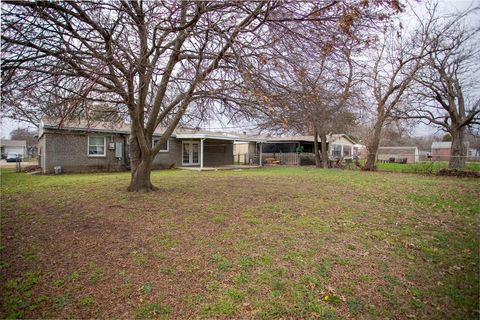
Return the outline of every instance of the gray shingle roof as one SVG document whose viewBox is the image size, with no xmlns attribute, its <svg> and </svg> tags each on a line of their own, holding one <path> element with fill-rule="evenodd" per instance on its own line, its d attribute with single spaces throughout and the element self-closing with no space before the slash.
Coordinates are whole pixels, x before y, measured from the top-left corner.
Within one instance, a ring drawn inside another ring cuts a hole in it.
<svg viewBox="0 0 480 320">
<path fill-rule="evenodd" d="M 273 142 L 288 142 L 301 141 L 314 142 L 314 136 L 286 136 L 282 137 L 276 136 L 247 135 L 228 132 L 211 131 L 191 128 L 178 128 L 173 131 L 172 137 L 184 138 L 188 136 L 199 138 L 220 139 L 227 140 L 250 141 Z M 42 119 L 43 124 L 43 128 L 53 130 L 69 130 L 76 131 L 99 132 L 117 133 L 130 134 L 130 124 L 126 123 L 116 123 L 88 120 L 65 120 L 49 118 Z M 354 141 L 345 134 L 334 134 L 326 137 L 333 142 L 343 136 L 354 143 Z M 167 129 L 164 127 L 158 127 L 153 134 L 161 135 Z"/>
</svg>

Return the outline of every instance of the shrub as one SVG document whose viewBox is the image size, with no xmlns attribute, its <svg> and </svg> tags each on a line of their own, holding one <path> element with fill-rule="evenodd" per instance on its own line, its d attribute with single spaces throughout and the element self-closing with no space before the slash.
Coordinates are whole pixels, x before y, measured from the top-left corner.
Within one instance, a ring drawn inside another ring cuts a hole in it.
<svg viewBox="0 0 480 320">
<path fill-rule="evenodd" d="M 299 154 L 299 159 L 300 165 L 315 165 L 315 159 L 314 154 L 306 153 L 304 154 Z"/>
</svg>

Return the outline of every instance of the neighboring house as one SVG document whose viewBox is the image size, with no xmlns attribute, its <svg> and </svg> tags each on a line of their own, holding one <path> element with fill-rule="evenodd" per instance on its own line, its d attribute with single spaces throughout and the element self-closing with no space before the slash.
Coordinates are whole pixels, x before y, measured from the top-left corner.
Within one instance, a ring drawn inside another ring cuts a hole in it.
<svg viewBox="0 0 480 320">
<path fill-rule="evenodd" d="M 437 161 L 449 161 L 451 156 L 451 149 L 452 141 L 443 141 L 439 142 L 437 141 L 432 143 L 431 148 L 431 152 L 432 160 Z M 469 143 L 468 141 L 464 143 L 467 154 L 463 156 L 467 156 L 467 160 L 471 160 L 474 161 L 479 159 L 480 155 L 478 151 L 469 147 Z"/>
<path fill-rule="evenodd" d="M 362 144 L 355 144 L 353 147 L 353 153 L 354 157 L 358 157 L 360 159 L 366 159 L 368 154 L 368 150 L 366 146 Z"/>
<path fill-rule="evenodd" d="M 6 157 L 6 155 L 11 154 L 17 154 L 22 156 L 24 158 L 27 152 L 27 145 L 25 140 L 10 140 L 0 139 L 0 152 L 2 156 L 2 158 Z"/>
<path fill-rule="evenodd" d="M 377 153 L 377 160 L 383 162 L 394 162 L 413 163 L 417 163 L 419 160 L 419 152 L 417 147 L 409 146 L 387 146 L 383 147 L 379 147 Z"/>
<path fill-rule="evenodd" d="M 356 142 L 346 134 L 333 134 L 326 137 L 329 145 L 329 154 L 331 158 L 336 159 L 340 158 L 349 159 L 359 156 L 360 152 L 360 147 L 356 146 Z"/>
<path fill-rule="evenodd" d="M 40 123 L 38 148 L 39 156 L 39 163 L 44 173 L 51 173 L 55 171 L 55 167 L 61 167 L 61 172 L 112 171 L 124 170 L 129 168 L 128 151 L 128 137 L 130 133 L 130 126 L 126 124 L 112 124 L 103 122 L 69 121 L 59 126 L 58 121 L 44 120 Z M 160 151 L 155 157 L 153 164 L 153 169 L 189 166 L 203 167 L 208 166 L 220 166 L 233 164 L 233 145 L 234 141 L 243 139 L 238 136 L 225 133 L 180 128 L 175 130 L 171 137 L 162 147 Z M 154 141 L 160 138 L 164 130 L 158 127 L 154 134 Z"/>
<path fill-rule="evenodd" d="M 451 142 L 449 141 L 436 141 L 432 143 L 431 148 L 431 152 L 432 160 L 437 161 L 449 161 L 451 153 Z"/>
</svg>

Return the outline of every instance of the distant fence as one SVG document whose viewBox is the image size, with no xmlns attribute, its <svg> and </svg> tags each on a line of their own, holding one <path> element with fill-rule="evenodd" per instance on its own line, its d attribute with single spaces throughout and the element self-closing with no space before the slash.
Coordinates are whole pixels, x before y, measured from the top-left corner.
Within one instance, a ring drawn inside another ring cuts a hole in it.
<svg viewBox="0 0 480 320">
<path fill-rule="evenodd" d="M 268 164 L 269 161 L 279 161 L 280 165 L 300 165 L 300 157 L 298 153 L 263 153 L 261 154 L 263 164 Z M 260 160 L 260 154 L 252 154 L 246 153 L 244 154 L 234 154 L 234 164 L 240 165 L 245 164 L 245 165 L 254 164 L 258 165 Z M 303 152 L 302 155 L 306 155 Z"/>
<path fill-rule="evenodd" d="M 262 156 L 263 162 L 266 162 L 268 158 L 269 159 L 275 159 L 275 161 L 279 161 L 281 165 L 299 165 L 299 153 L 263 153 Z"/>
<path fill-rule="evenodd" d="M 466 158 L 466 161 L 471 162 L 480 162 L 480 156 L 468 155 L 470 156 L 458 156 L 442 155 L 434 154 L 436 155 L 431 155 L 429 159 L 433 160 L 434 161 L 448 161 L 452 158 Z"/>
<path fill-rule="evenodd" d="M 464 165 L 461 170 L 464 171 L 474 171 L 480 173 L 480 162 L 478 162 L 478 157 L 468 156 L 446 156 L 441 158 L 433 156 L 425 157 L 419 157 L 418 161 L 412 162 L 407 161 L 409 154 L 398 154 L 394 155 L 389 155 L 388 159 L 377 157 L 376 165 L 379 171 L 390 171 L 408 173 L 413 173 L 434 174 L 443 169 L 447 169 L 449 165 L 449 160 L 455 158 L 464 160 Z M 363 159 L 359 161 L 361 165 L 365 165 L 366 161 L 367 160 Z"/>
<path fill-rule="evenodd" d="M 377 153 L 377 162 L 383 163 L 387 162 L 394 163 L 414 163 L 428 161 L 441 161 L 448 162 L 452 158 L 463 158 L 467 162 L 480 162 L 480 156 L 462 156 L 440 155 L 421 155 L 410 153 Z"/>
<path fill-rule="evenodd" d="M 407 154 L 402 153 L 400 154 L 387 154 L 377 157 L 377 164 L 379 168 L 389 170 L 390 168 L 389 163 L 392 164 L 404 165 L 406 166 L 392 167 L 393 171 L 419 172 L 427 171 L 434 172 L 440 169 L 448 167 L 448 161 L 440 161 L 430 158 L 424 158 L 417 155 Z M 280 165 L 290 165 L 294 166 L 303 165 L 315 165 L 314 153 L 262 153 L 262 160 L 263 164 L 267 164 L 276 162 Z M 260 160 L 260 154 L 234 154 L 234 164 L 241 165 L 258 165 Z M 464 156 L 467 162 L 466 168 L 469 170 L 480 171 L 480 163 L 476 163 L 477 158 L 468 157 Z M 342 162 L 344 165 L 346 161 L 353 161 L 348 159 Z M 365 160 L 363 158 L 360 163 L 364 164 Z"/>
</svg>

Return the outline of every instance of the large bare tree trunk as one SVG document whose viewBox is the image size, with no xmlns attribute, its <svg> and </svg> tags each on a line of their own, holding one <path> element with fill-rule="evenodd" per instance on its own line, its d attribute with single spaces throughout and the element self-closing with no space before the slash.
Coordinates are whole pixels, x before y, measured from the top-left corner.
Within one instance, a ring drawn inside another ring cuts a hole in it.
<svg viewBox="0 0 480 320">
<path fill-rule="evenodd" d="M 328 159 L 327 140 L 326 135 L 325 133 L 321 133 L 321 153 L 322 158 L 321 160 L 323 169 L 324 168 L 328 168 Z"/>
<path fill-rule="evenodd" d="M 376 169 L 376 161 L 377 153 L 380 142 L 381 133 L 383 125 L 383 118 L 378 118 L 375 124 L 374 129 L 373 135 L 369 142 L 367 146 L 367 150 L 368 152 L 366 164 L 365 163 L 364 169 L 370 171 L 375 171 Z"/>
<path fill-rule="evenodd" d="M 466 160 L 466 155 L 464 141 L 464 127 L 461 128 L 454 130 L 451 134 L 452 137 L 451 154 L 448 167 L 451 169 L 464 169 Z"/>
<path fill-rule="evenodd" d="M 145 155 L 141 152 L 136 135 L 132 133 L 129 139 L 129 152 L 131 171 L 131 180 L 127 191 L 138 192 L 150 192 L 158 189 L 152 185 L 150 176 L 152 168 L 153 157 L 150 155 Z"/>
<path fill-rule="evenodd" d="M 317 168 L 320 168 L 321 166 L 321 160 L 319 152 L 318 139 L 318 129 L 316 125 L 314 125 L 314 148 L 315 164 Z"/>
</svg>

